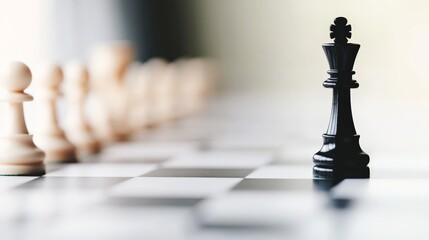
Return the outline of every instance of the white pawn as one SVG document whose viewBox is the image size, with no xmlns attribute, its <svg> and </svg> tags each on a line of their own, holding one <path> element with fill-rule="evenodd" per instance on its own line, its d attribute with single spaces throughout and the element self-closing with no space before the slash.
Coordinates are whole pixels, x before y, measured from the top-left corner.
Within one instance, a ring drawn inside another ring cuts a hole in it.
<svg viewBox="0 0 429 240">
<path fill-rule="evenodd" d="M 147 85 L 146 107 L 146 128 L 153 128 L 161 124 L 162 117 L 163 111 L 162 106 L 163 98 L 162 94 L 164 83 L 163 76 L 168 65 L 166 61 L 159 58 L 155 58 L 150 60 L 146 63 L 144 63 L 146 74 L 147 81 L 148 81 Z"/>
<path fill-rule="evenodd" d="M 90 124 L 98 138 L 105 144 L 115 141 L 123 141 L 129 138 L 132 132 L 130 126 L 128 126 L 129 104 L 130 97 L 127 91 L 124 81 L 124 74 L 134 58 L 134 50 L 131 44 L 127 42 L 114 42 L 96 46 L 91 55 L 90 60 L 90 70 L 92 86 L 92 102 L 93 108 L 90 112 L 97 112 L 90 119 Z"/>
<path fill-rule="evenodd" d="M 65 92 L 68 104 L 67 105 L 67 112 L 65 130 L 67 137 L 76 147 L 79 155 L 84 155 L 97 153 L 100 149 L 100 145 L 93 134 L 92 130 L 88 124 L 85 113 L 85 104 L 89 86 L 89 74 L 87 69 L 83 64 L 76 62 L 67 65 L 64 71 L 65 77 L 65 82 L 67 91 Z"/>
<path fill-rule="evenodd" d="M 168 63 L 163 70 L 163 72 L 157 81 L 154 91 L 156 96 L 154 97 L 156 98 L 155 102 L 157 110 L 157 116 L 159 123 L 167 123 L 173 120 L 177 119 L 177 113 L 179 109 L 180 105 L 182 99 L 178 99 L 178 88 L 179 84 L 178 79 L 178 68 L 177 63 Z"/>
<path fill-rule="evenodd" d="M 128 104 L 129 114 L 128 118 L 129 122 L 128 124 L 130 128 L 133 132 L 138 131 L 144 129 L 147 123 L 147 106 L 148 104 L 146 100 L 148 93 L 148 83 L 147 72 L 145 65 L 140 63 L 134 62 L 127 70 L 124 77 L 124 83 L 130 99 Z"/>
<path fill-rule="evenodd" d="M 5 124 L 1 127 L 0 140 L 0 175 L 43 175 L 46 171 L 43 163 L 44 153 L 34 145 L 32 137 L 28 132 L 25 121 L 23 107 L 23 101 L 32 101 L 32 96 L 23 91 L 31 84 L 31 71 L 26 65 L 20 62 L 13 62 L 0 69 L 0 101 L 5 103 L 4 113 L 1 117 Z"/>
<path fill-rule="evenodd" d="M 40 69 L 34 80 L 35 89 L 34 90 L 35 102 L 37 109 L 38 120 L 34 132 L 34 143 L 46 153 L 45 162 L 48 163 L 64 163 L 75 162 L 77 161 L 75 148 L 66 138 L 64 133 L 59 126 L 57 114 L 57 109 L 56 98 L 60 95 L 59 90 L 60 85 L 63 80 L 63 73 L 60 67 L 54 64 L 52 64 Z"/>
</svg>

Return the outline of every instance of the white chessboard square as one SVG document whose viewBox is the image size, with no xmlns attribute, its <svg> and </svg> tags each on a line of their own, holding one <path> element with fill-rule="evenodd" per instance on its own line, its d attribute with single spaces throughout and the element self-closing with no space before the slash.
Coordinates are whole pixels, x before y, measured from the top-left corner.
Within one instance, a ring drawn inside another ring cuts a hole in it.
<svg viewBox="0 0 429 240">
<path fill-rule="evenodd" d="M 160 177 L 141 177 L 128 180 L 116 186 L 111 189 L 111 195 L 114 197 L 130 197 L 177 198 L 203 198 L 221 193 L 229 190 L 241 181 L 241 178 L 190 178 L 170 177 L 166 178 Z"/>
<path fill-rule="evenodd" d="M 182 142 L 139 142 L 115 144 L 108 147 L 103 150 L 99 157 L 100 160 L 104 162 L 119 162 L 123 161 L 132 162 L 144 162 L 149 161 L 151 162 L 156 161 L 161 162 L 178 155 L 186 153 L 194 152 L 198 150 L 200 146 L 199 142 L 186 141 Z"/>
<path fill-rule="evenodd" d="M 234 227 L 241 226 L 253 227 L 258 226 L 266 226 L 289 225 L 292 223 L 298 223 L 306 220 L 322 208 L 327 201 L 325 197 L 321 194 L 316 194 L 315 192 L 299 193 L 260 192 L 256 191 L 238 191 L 230 192 L 224 195 L 208 199 L 199 204 L 196 210 L 198 215 L 201 220 L 203 225 L 208 226 L 214 226 L 223 227 L 230 226 Z"/>
<path fill-rule="evenodd" d="M 27 222 L 28 221 L 30 226 L 42 222 L 47 219 L 55 219 L 57 220 L 69 215 L 80 215 L 89 208 L 101 205 L 104 197 L 101 191 L 69 191 L 57 190 L 35 189 L 17 189 L 4 194 L 0 200 L 0 222 L 3 224 L 18 221 L 24 216 Z"/>
<path fill-rule="evenodd" d="M 429 191 L 427 187 L 429 184 L 429 179 L 346 179 L 337 185 L 332 191 L 334 196 L 342 197 L 355 198 L 380 199 L 425 199 L 429 200 Z"/>
<path fill-rule="evenodd" d="M 257 169 L 246 177 L 248 179 L 313 179 L 312 166 L 302 165 L 293 165 L 289 166 L 279 165 L 272 165 L 268 166 L 264 166 Z"/>
<path fill-rule="evenodd" d="M 207 128 L 198 128 L 192 127 L 184 128 L 180 128 L 175 127 L 175 128 L 160 129 L 156 129 L 149 131 L 138 133 L 134 136 L 133 140 L 139 141 L 164 142 L 172 142 L 170 141 L 181 142 L 203 140 L 210 138 L 211 134 L 210 135 L 211 130 Z"/>
<path fill-rule="evenodd" d="M 331 190 L 333 196 L 337 197 L 338 198 L 362 198 L 368 195 L 370 179 L 346 179 L 342 181 Z"/>
<path fill-rule="evenodd" d="M 39 177 L 20 176 L 0 176 L 0 190 L 5 190 L 13 188 L 23 184 L 31 181 L 38 178 Z"/>
<path fill-rule="evenodd" d="M 155 165 L 147 164 L 113 164 L 103 163 L 82 163 L 80 164 L 68 164 L 58 170 L 48 173 L 44 176 L 49 177 L 135 177 L 140 176 L 156 168 Z"/>
<path fill-rule="evenodd" d="M 267 164 L 273 160 L 273 152 L 251 151 L 211 151 L 209 152 L 202 152 L 190 154 L 179 156 L 168 161 L 163 164 L 164 167 L 179 168 L 183 167 L 184 168 L 256 168 Z"/>
<path fill-rule="evenodd" d="M 310 140 L 301 140 L 303 139 L 296 141 L 288 141 L 286 145 L 284 147 L 280 152 L 278 158 L 279 158 L 279 162 L 284 162 L 286 163 L 291 161 L 294 162 L 299 162 L 306 163 L 311 162 L 311 156 L 319 149 L 320 149 L 321 144 L 319 139 L 316 140 L 318 141 Z"/>
<path fill-rule="evenodd" d="M 211 141 L 210 146 L 211 149 L 224 150 L 274 150 L 281 149 L 285 144 L 287 140 L 274 136 L 263 136 L 257 135 L 259 136 L 249 135 L 250 136 L 242 135 L 238 136 L 232 135 L 234 136 L 223 136 L 215 138 Z"/>
</svg>

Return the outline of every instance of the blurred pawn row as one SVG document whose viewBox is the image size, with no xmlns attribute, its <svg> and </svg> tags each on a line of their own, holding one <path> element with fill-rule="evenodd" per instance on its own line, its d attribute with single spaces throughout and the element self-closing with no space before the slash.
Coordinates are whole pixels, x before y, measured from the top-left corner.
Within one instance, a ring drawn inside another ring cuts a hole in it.
<svg viewBox="0 0 429 240">
<path fill-rule="evenodd" d="M 99 45 L 92 51 L 87 64 L 77 61 L 71 62 L 62 67 L 55 64 L 42 64 L 31 68 L 33 75 L 33 82 L 28 90 L 34 97 L 35 101 L 25 106 L 27 123 L 30 132 L 34 134 L 34 143 L 46 153 L 45 161 L 54 163 L 75 162 L 80 156 L 97 153 L 105 146 L 116 141 L 124 141 L 130 139 L 133 135 L 146 129 L 159 127 L 190 116 L 202 110 L 207 102 L 213 90 L 217 75 L 216 67 L 213 61 L 208 59 L 198 58 L 181 59 L 173 62 L 168 62 L 162 59 L 152 59 L 143 63 L 135 61 L 135 56 L 133 48 L 128 42 L 118 42 Z"/>
</svg>

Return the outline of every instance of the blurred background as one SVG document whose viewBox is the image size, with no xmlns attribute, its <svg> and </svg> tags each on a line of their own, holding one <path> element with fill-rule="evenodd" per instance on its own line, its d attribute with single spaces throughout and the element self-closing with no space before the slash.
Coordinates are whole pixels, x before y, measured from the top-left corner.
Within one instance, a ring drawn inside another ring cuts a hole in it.
<svg viewBox="0 0 429 240">
<path fill-rule="evenodd" d="M 63 63 L 73 59 L 86 59 L 91 48 L 99 42 L 127 40 L 133 43 L 137 51 L 137 59 L 143 62 L 154 57 L 160 57 L 172 61 L 185 57 L 210 57 L 217 62 L 221 75 L 218 87 L 219 92 L 237 96 L 258 95 L 261 102 L 274 99 L 292 121 L 284 125 L 299 123 L 296 132 L 319 140 L 328 123 L 330 111 L 331 91 L 323 88 L 321 84 L 327 77 L 328 65 L 321 47 L 322 43 L 329 42 L 329 26 L 337 16 L 346 16 L 353 28 L 350 42 L 362 44 L 355 65 L 356 79 L 362 86 L 353 91 L 353 108 L 357 130 L 362 136 L 363 148 L 370 152 L 397 150 L 405 146 L 417 151 L 424 150 L 429 117 L 429 70 L 427 66 L 429 53 L 429 3 L 422 1 L 355 1 L 333 0 L 329 1 L 253 0 L 60 0 L 7 1 L 1 0 L 0 4 L 0 27 L 2 34 L 0 42 L 0 60 L 14 59 L 30 63 L 47 60 Z"/>
<path fill-rule="evenodd" d="M 10 1 L 1 0 L 0 5 L 2 37 L 0 46 L 1 58 L 21 59 L 25 61 L 39 61 L 43 59 L 62 61 L 86 57 L 90 49 L 99 42 L 115 40 L 131 40 L 136 47 L 138 60 L 144 61 L 155 56 L 172 60 L 186 56 L 209 56 L 217 59 L 222 69 L 224 77 L 221 85 L 222 89 L 270 91 L 293 92 L 298 90 L 319 92 L 320 88 L 314 87 L 326 77 L 327 64 L 320 45 L 324 42 L 329 42 L 329 26 L 336 16 L 346 16 L 354 28 L 351 42 L 360 43 L 362 47 L 356 62 L 357 79 L 363 84 L 359 91 L 377 97 L 381 88 L 386 93 L 415 98 L 426 98 L 419 90 L 427 89 L 428 70 L 425 63 L 429 51 L 425 46 L 429 39 L 427 10 L 429 5 L 423 1 L 391 2 L 355 1 L 329 1 L 249 0 L 187 0 L 181 1 L 151 0 L 35 0 L 30 2 L 22 0 Z"/>
</svg>

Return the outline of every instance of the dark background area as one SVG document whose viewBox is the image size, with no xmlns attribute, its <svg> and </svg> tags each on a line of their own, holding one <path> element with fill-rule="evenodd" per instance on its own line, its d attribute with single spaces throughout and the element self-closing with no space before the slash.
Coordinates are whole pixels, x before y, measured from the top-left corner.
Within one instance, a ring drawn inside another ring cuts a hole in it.
<svg viewBox="0 0 429 240">
<path fill-rule="evenodd" d="M 198 41 L 195 26 L 196 19 L 193 5 L 190 1 L 168 0 L 127 0 L 125 1 L 120 1 L 120 6 L 121 16 L 126 27 L 126 34 L 125 38 L 133 42 L 136 48 L 138 60 L 145 61 L 153 57 L 161 57 L 170 60 L 174 60 L 184 56 L 191 57 L 201 55 L 198 45 Z"/>
<path fill-rule="evenodd" d="M 130 41 L 135 47 L 137 60 L 144 61 L 154 57 L 160 57 L 170 61 L 183 57 L 193 57 L 202 55 L 196 23 L 197 21 L 195 2 L 188 0 L 183 1 L 175 0 L 75 0 L 73 1 L 54 1 L 52 9 L 51 46 L 56 49 L 53 53 L 53 59 L 65 62 L 75 58 L 80 59 L 88 55 L 92 48 L 99 43 L 114 41 Z"/>
</svg>

